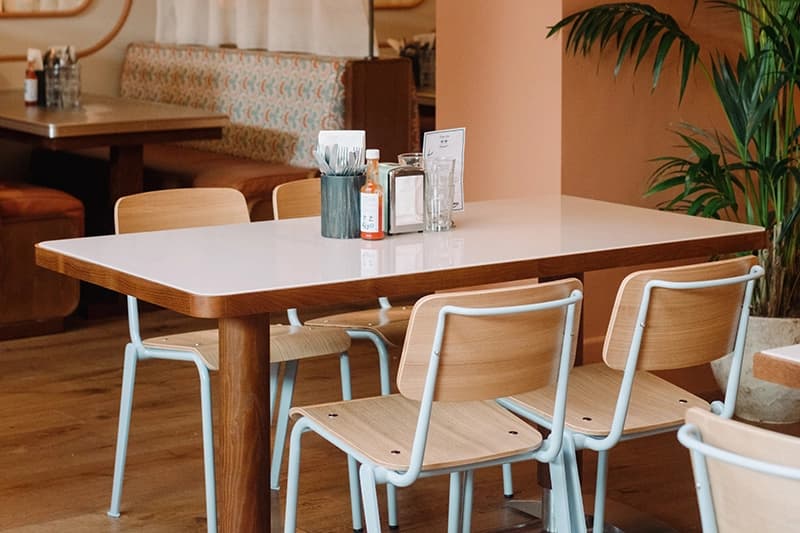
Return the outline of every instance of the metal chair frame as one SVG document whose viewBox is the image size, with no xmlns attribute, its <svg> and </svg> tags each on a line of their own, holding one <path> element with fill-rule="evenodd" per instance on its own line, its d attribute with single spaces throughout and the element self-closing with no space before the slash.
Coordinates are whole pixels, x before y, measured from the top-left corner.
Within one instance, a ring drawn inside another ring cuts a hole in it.
<svg viewBox="0 0 800 533">
<path fill-rule="evenodd" d="M 129 433 L 133 402 L 133 398 L 137 365 L 140 360 L 159 359 L 192 362 L 197 368 L 200 380 L 203 455 L 207 528 L 210 533 L 217 530 L 213 429 L 210 376 L 208 367 L 201 357 L 193 352 L 177 350 L 153 349 L 143 346 L 139 324 L 138 301 L 135 297 L 127 296 L 127 303 L 130 341 L 125 347 L 122 385 L 111 502 L 108 515 L 115 518 L 119 518 Z"/>
</svg>

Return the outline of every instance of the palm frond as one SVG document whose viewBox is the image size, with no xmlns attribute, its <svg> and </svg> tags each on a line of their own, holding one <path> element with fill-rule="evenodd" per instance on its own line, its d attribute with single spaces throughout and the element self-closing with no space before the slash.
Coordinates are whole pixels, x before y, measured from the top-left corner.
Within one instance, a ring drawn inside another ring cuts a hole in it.
<svg viewBox="0 0 800 533">
<path fill-rule="evenodd" d="M 556 34 L 566 27 L 570 28 L 565 41 L 565 50 L 575 55 L 579 54 L 588 55 L 596 46 L 601 50 L 605 49 L 612 40 L 616 41 L 618 52 L 613 75 L 618 75 L 626 57 L 632 58 L 636 70 L 644 60 L 649 52 L 655 45 L 656 49 L 652 67 L 652 89 L 657 86 L 661 76 L 667 55 L 677 42 L 681 57 L 680 66 L 680 88 L 679 99 L 683 98 L 689 76 L 699 57 L 699 44 L 683 31 L 673 17 L 643 3 L 626 2 L 600 5 L 567 16 L 549 29 L 548 37 Z M 695 9 L 698 1 L 693 0 Z"/>
<path fill-rule="evenodd" d="M 742 183 L 735 176 L 734 169 L 720 153 L 719 147 L 711 147 L 699 139 L 679 131 L 675 131 L 685 149 L 689 151 L 689 157 L 673 156 L 665 156 L 654 159 L 659 165 L 650 177 L 650 184 L 644 196 L 650 196 L 672 190 L 674 196 L 660 203 L 659 208 L 669 210 L 678 210 L 689 214 L 713 218 L 722 218 L 723 213 L 735 217 L 738 210 L 737 192 L 743 191 Z"/>
<path fill-rule="evenodd" d="M 679 99 L 683 99 L 689 75 L 698 63 L 706 75 L 725 115 L 729 129 L 722 133 L 681 123 L 675 130 L 679 152 L 654 159 L 655 167 L 647 184 L 645 196 L 656 197 L 662 209 L 677 210 L 698 216 L 733 219 L 763 226 L 768 230 L 769 244 L 758 255 L 768 274 L 759 282 L 753 302 L 753 314 L 765 316 L 786 316 L 800 312 L 800 120 L 797 110 L 797 94 L 800 87 L 800 0 L 705 0 L 708 5 L 725 10 L 739 18 L 743 48 L 737 55 L 729 57 L 714 51 L 700 59 L 698 45 L 672 17 L 645 3 L 619 2 L 598 5 L 568 16 L 549 29 L 548 37 L 563 31 L 567 53 L 586 55 L 614 48 L 614 76 L 618 75 L 625 62 L 632 64 L 635 73 L 643 65 L 652 65 L 652 88 L 663 82 L 663 70 L 676 51 L 680 80 Z M 692 17 L 699 1 L 692 0 Z"/>
</svg>

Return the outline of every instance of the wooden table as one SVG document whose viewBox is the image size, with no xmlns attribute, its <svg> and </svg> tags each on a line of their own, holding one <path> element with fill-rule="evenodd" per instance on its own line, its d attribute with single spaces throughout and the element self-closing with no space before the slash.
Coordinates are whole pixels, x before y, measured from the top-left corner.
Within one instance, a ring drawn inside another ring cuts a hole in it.
<svg viewBox="0 0 800 533">
<path fill-rule="evenodd" d="M 171 142 L 188 140 L 220 138 L 228 120 L 224 114 L 187 107 L 130 99 L 93 95 L 82 95 L 80 109 L 58 109 L 24 105 L 21 90 L 0 90 L 0 137 L 54 150 L 63 150 L 110 146 L 109 193 L 108 212 L 95 217 L 104 223 L 99 225 L 103 233 L 113 233 L 113 227 L 109 209 L 119 197 L 142 191 L 143 175 L 143 145 L 149 143 Z"/>
<path fill-rule="evenodd" d="M 800 344 L 791 345 L 763 350 L 754 354 L 753 365 L 753 375 L 757 378 L 793 388 L 800 388 Z"/>
<path fill-rule="evenodd" d="M 599 269 L 757 249 L 766 245 L 766 235 L 762 228 L 564 196 L 544 196 L 540 198 L 469 203 L 463 213 L 455 214 L 456 228 L 448 232 L 398 235 L 374 242 L 321 238 L 319 218 L 312 218 L 45 242 L 36 246 L 37 261 L 41 266 L 196 317 L 218 318 L 220 329 L 220 388 L 215 395 L 222 411 L 217 430 L 221 443 L 217 451 L 220 529 L 227 532 L 269 531 L 268 314 L 292 307 L 348 303 L 361 299 L 426 293 L 441 289 L 542 276 L 550 277 Z M 369 265 L 362 265 L 362 256 L 369 256 Z"/>
</svg>

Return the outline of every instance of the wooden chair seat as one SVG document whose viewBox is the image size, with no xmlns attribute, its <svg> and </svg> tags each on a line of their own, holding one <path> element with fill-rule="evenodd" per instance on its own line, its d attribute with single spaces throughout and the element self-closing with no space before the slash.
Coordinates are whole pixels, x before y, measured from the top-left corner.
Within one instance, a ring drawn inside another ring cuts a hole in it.
<svg viewBox="0 0 800 533">
<path fill-rule="evenodd" d="M 343 330 L 298 326 L 270 325 L 270 362 L 274 363 L 315 357 L 330 354 L 337 354 L 348 350 L 351 343 L 350 337 Z M 190 351 L 197 353 L 211 370 L 219 370 L 219 334 L 217 329 L 209 329 L 147 339 L 143 341 L 144 347 L 173 350 Z"/>
<path fill-rule="evenodd" d="M 542 443 L 542 435 L 534 428 L 492 401 L 436 402 L 432 408 L 429 431 L 422 470 L 427 471 L 453 467 L 488 460 L 512 456 L 537 449 Z M 408 470 L 411 449 L 419 414 L 420 403 L 396 394 L 391 395 L 292 409 L 291 416 L 304 416 L 312 420 L 365 456 L 375 464 L 397 471 Z"/>
<path fill-rule="evenodd" d="M 608 368 L 605 364 L 599 363 L 572 368 L 569 379 L 566 423 L 566 427 L 572 431 L 590 435 L 607 435 L 610 429 L 622 380 L 623 372 Z M 649 372 L 639 371 L 635 376 L 628 413 L 624 426 L 623 434 L 637 433 L 680 426 L 683 422 L 686 409 L 693 406 L 709 409 L 709 403 L 681 388 Z M 549 416 L 553 411 L 554 388 L 551 386 L 512 397 L 513 401 L 542 416 Z"/>
<path fill-rule="evenodd" d="M 306 321 L 305 324 L 311 326 L 319 326 L 334 327 L 355 330 L 370 331 L 380 336 L 387 344 L 395 346 L 402 346 L 412 308 L 405 306 L 400 307 L 380 308 L 362 310 L 326 316 Z"/>
</svg>

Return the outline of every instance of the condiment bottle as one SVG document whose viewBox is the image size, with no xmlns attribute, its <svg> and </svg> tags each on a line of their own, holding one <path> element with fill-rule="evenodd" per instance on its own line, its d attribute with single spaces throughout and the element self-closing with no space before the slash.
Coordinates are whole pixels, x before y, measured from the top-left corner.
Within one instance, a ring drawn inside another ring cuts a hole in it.
<svg viewBox="0 0 800 533">
<path fill-rule="evenodd" d="M 24 87 L 24 102 L 26 106 L 33 106 L 37 105 L 38 97 L 38 82 L 35 70 L 34 61 L 29 59 L 27 63 L 27 67 L 25 72 Z"/>
<path fill-rule="evenodd" d="M 379 163 L 380 153 L 378 149 L 367 149 L 366 154 L 367 163 L 366 170 L 366 182 L 360 191 L 360 235 L 362 239 L 371 240 L 379 240 L 384 238 L 385 234 L 383 226 L 383 191 L 378 181 Z"/>
</svg>

